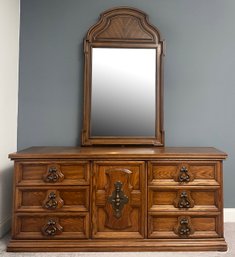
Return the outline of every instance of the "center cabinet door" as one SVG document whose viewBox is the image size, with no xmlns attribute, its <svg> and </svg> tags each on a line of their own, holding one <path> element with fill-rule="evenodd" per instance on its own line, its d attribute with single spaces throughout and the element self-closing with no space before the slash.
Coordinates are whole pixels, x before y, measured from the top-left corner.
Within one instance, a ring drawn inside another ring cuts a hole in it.
<svg viewBox="0 0 235 257">
<path fill-rule="evenodd" d="M 145 227 L 146 229 L 146 220 L 144 217 L 147 215 L 146 210 L 146 178 L 145 161 L 96 161 L 93 166 L 93 178 L 92 221 L 92 238 L 144 238 L 146 234 Z"/>
</svg>

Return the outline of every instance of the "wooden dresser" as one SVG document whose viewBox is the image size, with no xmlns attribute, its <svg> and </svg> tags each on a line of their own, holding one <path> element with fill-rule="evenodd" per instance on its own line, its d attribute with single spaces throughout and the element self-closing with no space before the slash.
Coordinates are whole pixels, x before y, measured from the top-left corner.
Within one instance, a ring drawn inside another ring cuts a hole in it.
<svg viewBox="0 0 235 257">
<path fill-rule="evenodd" d="M 8 251 L 163 251 L 177 251 L 212 250 L 225 251 L 227 247 L 224 237 L 223 224 L 223 184 L 222 161 L 226 158 L 226 154 L 214 148 L 139 147 L 34 147 L 9 155 L 15 163 L 14 182 L 12 238 L 8 246 Z"/>
</svg>

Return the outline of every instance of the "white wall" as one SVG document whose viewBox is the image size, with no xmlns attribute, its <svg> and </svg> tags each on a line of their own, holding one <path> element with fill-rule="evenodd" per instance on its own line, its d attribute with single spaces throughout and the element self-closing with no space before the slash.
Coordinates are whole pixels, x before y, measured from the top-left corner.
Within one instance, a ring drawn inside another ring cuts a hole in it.
<svg viewBox="0 0 235 257">
<path fill-rule="evenodd" d="M 12 200 L 12 180 L 13 164 L 8 158 L 8 154 L 11 152 L 16 151 L 17 145 L 17 123 L 18 101 L 18 76 L 19 42 L 19 26 L 20 0 L 0 0 L 0 237 L 9 230 L 11 218 Z"/>
</svg>

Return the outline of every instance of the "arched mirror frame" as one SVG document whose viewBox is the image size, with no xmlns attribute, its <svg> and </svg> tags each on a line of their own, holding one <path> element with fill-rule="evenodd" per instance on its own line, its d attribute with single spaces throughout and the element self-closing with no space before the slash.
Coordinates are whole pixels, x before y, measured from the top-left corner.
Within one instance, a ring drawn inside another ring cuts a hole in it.
<svg viewBox="0 0 235 257">
<path fill-rule="evenodd" d="M 164 45 L 164 41 L 161 41 L 159 31 L 153 26 L 149 24 L 147 15 L 143 12 L 137 9 L 126 7 L 119 7 L 108 10 L 102 13 L 98 22 L 90 28 L 84 41 L 85 66 L 84 67 L 84 111 L 83 120 L 82 143 L 83 146 L 96 145 L 145 145 L 164 146 L 163 112 L 163 65 Z M 151 137 L 137 137 L 99 136 L 91 136 L 91 112 L 92 72 L 92 47 L 119 48 L 149 48 L 156 49 L 156 97 L 156 107 L 155 111 L 156 115 L 155 124 L 155 136 Z"/>
</svg>

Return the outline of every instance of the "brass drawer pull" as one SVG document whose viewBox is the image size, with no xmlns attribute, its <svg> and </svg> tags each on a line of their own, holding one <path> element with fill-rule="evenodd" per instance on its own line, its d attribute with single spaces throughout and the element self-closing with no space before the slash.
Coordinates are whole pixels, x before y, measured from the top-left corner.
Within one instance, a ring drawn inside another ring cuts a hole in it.
<svg viewBox="0 0 235 257">
<path fill-rule="evenodd" d="M 46 209 L 53 210 L 57 208 L 62 208 L 64 204 L 64 203 L 63 199 L 60 198 L 59 193 L 52 191 L 48 191 L 47 197 L 46 198 L 43 203 L 42 207 Z"/>
<path fill-rule="evenodd" d="M 194 206 L 194 200 L 192 199 L 189 191 L 179 191 L 178 194 L 177 198 L 174 201 L 174 206 L 177 208 L 181 209 L 185 208 L 186 209 L 195 207 Z"/>
<path fill-rule="evenodd" d="M 49 236 L 53 236 L 61 234 L 63 232 L 63 228 L 58 222 L 58 221 L 52 218 L 49 218 L 46 224 L 42 227 L 42 231 L 43 235 Z"/>
<path fill-rule="evenodd" d="M 62 181 L 64 179 L 64 175 L 63 174 L 60 170 L 59 167 L 53 166 L 49 166 L 46 173 L 43 177 L 44 182 L 49 183 L 54 183 Z"/>
<path fill-rule="evenodd" d="M 58 205 L 58 202 L 56 200 L 56 194 L 53 192 L 51 192 L 48 197 L 49 198 L 48 202 L 47 200 L 44 206 L 44 208 L 51 209 L 56 209 Z"/>
<path fill-rule="evenodd" d="M 191 174 L 186 166 L 182 166 L 179 171 L 178 180 L 178 182 L 183 183 L 187 183 L 193 180 L 194 178 L 192 174 Z"/>
<path fill-rule="evenodd" d="M 114 211 L 114 215 L 116 218 L 120 218 L 122 214 L 121 212 L 124 206 L 124 204 L 128 203 L 129 199 L 124 193 L 121 188 L 122 188 L 122 183 L 119 181 L 118 181 L 114 183 L 115 189 L 112 193 L 113 194 L 108 197 L 108 202 L 113 205 L 112 206 Z"/>
<path fill-rule="evenodd" d="M 48 182 L 57 182 L 59 178 L 57 171 L 57 169 L 53 167 L 51 168 L 49 168 L 47 179 Z"/>
<path fill-rule="evenodd" d="M 190 180 L 190 175 L 188 173 L 188 169 L 184 166 L 180 169 L 179 182 L 189 182 Z"/>
<path fill-rule="evenodd" d="M 179 217 L 178 220 L 178 224 L 175 228 L 174 230 L 175 234 L 179 235 L 181 237 L 188 237 L 192 234 L 194 233 L 194 229 L 192 227 L 190 217 Z"/>
</svg>

